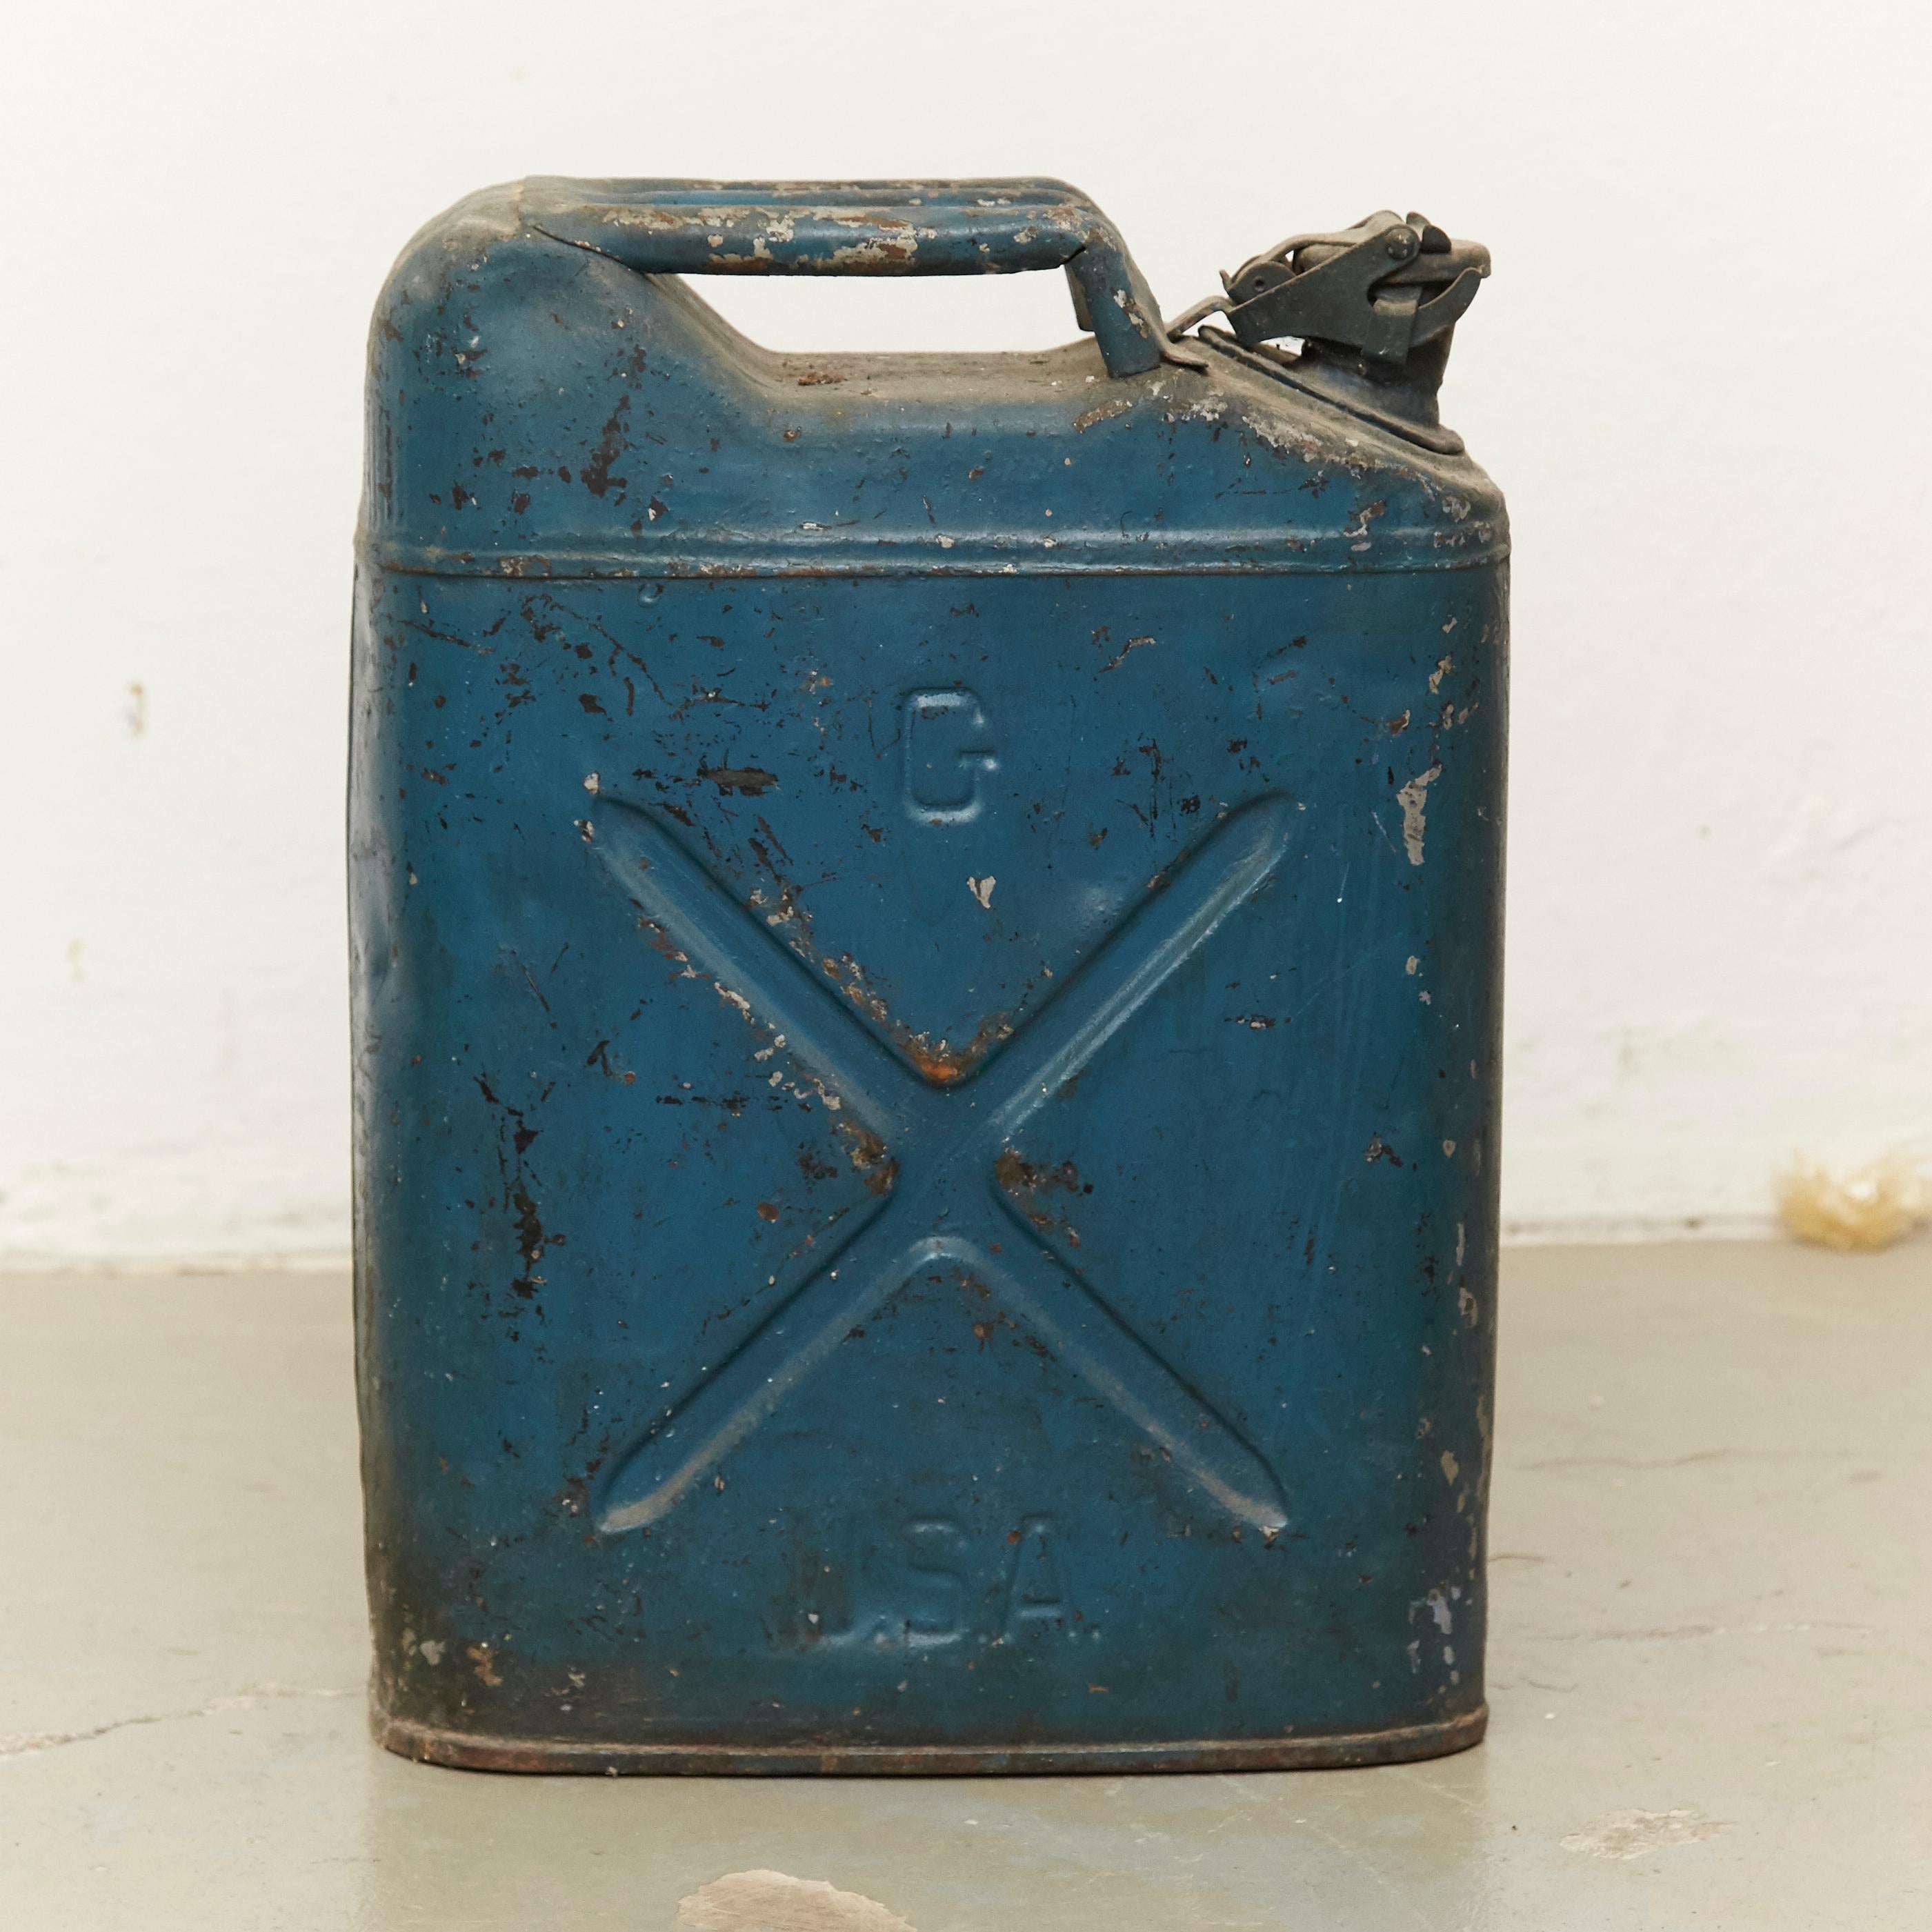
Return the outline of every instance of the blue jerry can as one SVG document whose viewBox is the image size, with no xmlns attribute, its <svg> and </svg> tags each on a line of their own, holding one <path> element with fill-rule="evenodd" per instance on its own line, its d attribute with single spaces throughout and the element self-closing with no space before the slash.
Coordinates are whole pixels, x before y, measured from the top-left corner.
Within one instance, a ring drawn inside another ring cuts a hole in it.
<svg viewBox="0 0 1932 1932">
<path fill-rule="evenodd" d="M 1100 212 L 1055 181 L 795 185 L 542 180 L 476 195 L 415 239 L 376 311 L 355 641 L 352 818 L 359 1369 L 378 1732 L 394 1750 L 452 1765 L 538 1770 L 950 1772 L 1359 1764 L 1454 1750 L 1480 1736 L 1495 1277 L 1505 674 L 1505 526 L 1501 498 L 1435 410 L 1450 329 L 1488 268 L 1484 250 L 1391 212 L 1259 256 L 1171 328 Z M 1064 267 L 1087 339 L 1040 354 L 786 355 L 746 341 L 682 279 L 704 273 L 958 274 Z"/>
</svg>

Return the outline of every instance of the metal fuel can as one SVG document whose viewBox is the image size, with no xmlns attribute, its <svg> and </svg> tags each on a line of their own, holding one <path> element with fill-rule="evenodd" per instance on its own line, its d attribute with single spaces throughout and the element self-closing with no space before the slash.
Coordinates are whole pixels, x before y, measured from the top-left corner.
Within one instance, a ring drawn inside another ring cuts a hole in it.
<svg viewBox="0 0 1932 1932">
<path fill-rule="evenodd" d="M 358 1374 L 377 1733 L 392 1750 L 450 1765 L 547 1772 L 956 1773 L 1360 1765 L 1456 1750 L 1480 1737 L 1496 1262 L 1508 538 L 1501 497 L 1437 415 L 1444 358 L 1490 260 L 1414 214 L 1290 238 L 1172 324 L 1095 204 L 1052 179 L 802 184 L 534 179 L 471 196 L 409 244 L 375 312 L 355 620 L 350 817 Z M 693 290 L 704 274 L 964 274 L 1054 269 L 1068 275 L 1081 339 L 1037 354 L 785 354 L 752 344 Z"/>
</svg>

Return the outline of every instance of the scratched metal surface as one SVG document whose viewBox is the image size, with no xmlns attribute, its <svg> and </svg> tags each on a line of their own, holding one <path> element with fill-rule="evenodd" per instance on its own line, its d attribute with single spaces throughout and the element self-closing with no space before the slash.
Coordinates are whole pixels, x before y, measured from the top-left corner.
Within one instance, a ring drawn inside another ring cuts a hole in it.
<svg viewBox="0 0 1932 1932">
<path fill-rule="evenodd" d="M 1355 1762 L 1450 1749 L 1480 1736 L 1495 1221 L 1504 629 L 1501 504 L 1472 465 L 1415 448 L 1225 357 L 1114 374 L 1091 344 L 1032 357 L 787 358 L 743 344 L 688 288 L 568 238 L 549 183 L 536 220 L 514 193 L 466 205 L 398 265 L 372 337 L 370 468 L 357 606 L 352 800 L 361 1378 L 378 1709 L 397 1749 L 514 1768 L 962 1770 Z"/>
</svg>

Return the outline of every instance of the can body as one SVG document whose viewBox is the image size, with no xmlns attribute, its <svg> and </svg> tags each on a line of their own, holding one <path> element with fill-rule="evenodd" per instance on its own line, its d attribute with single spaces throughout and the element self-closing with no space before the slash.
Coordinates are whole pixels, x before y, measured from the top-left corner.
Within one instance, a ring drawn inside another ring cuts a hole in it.
<svg viewBox="0 0 1932 1932">
<path fill-rule="evenodd" d="M 1480 471 L 1348 419 L 1241 363 L 1109 380 L 1083 344 L 1034 358 L 776 358 L 740 344 L 682 287 L 531 232 L 501 197 L 427 232 L 386 292 L 373 347 L 370 484 L 357 598 L 351 815 L 356 988 L 358 1352 L 379 1730 L 394 1748 L 454 1763 L 550 1769 L 961 1771 L 1367 1762 L 1453 1748 L 1479 1736 L 1494 1288 L 1505 640 L 1501 509 Z"/>
</svg>

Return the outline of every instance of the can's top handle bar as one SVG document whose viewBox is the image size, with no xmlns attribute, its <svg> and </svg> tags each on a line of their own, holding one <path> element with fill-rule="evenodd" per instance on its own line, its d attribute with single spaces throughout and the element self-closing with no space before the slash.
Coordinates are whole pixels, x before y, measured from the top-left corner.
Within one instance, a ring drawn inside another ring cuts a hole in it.
<svg viewBox="0 0 1932 1932">
<path fill-rule="evenodd" d="M 587 181 L 541 176 L 524 184 L 523 210 L 526 224 L 554 238 L 604 254 L 639 273 L 946 276 L 1065 268 L 1080 326 L 1092 332 L 1111 376 L 1144 374 L 1168 358 L 1194 362 L 1196 353 L 1168 341 L 1156 302 L 1115 227 L 1089 198 L 1065 182 L 1045 178 L 932 182 L 724 182 L 654 179 Z"/>
</svg>

